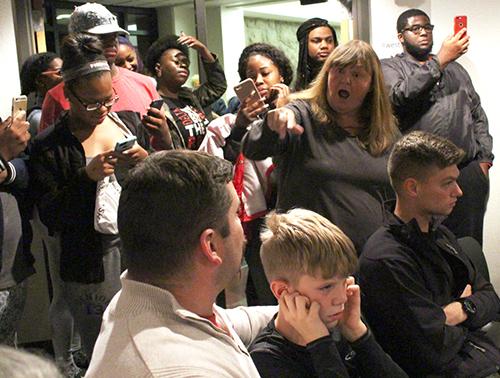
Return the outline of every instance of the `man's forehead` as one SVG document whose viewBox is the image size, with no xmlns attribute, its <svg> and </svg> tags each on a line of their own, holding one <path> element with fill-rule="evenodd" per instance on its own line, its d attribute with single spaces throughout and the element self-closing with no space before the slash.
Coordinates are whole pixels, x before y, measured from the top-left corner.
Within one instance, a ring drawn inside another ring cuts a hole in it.
<svg viewBox="0 0 500 378">
<path fill-rule="evenodd" d="M 423 15 L 418 15 L 410 17 L 407 20 L 407 24 L 411 26 L 412 25 L 416 25 L 416 24 L 420 25 L 424 25 L 430 23 L 430 19 L 427 17 Z"/>
<path fill-rule="evenodd" d="M 433 178 L 437 180 L 445 180 L 451 178 L 456 178 L 458 177 L 460 172 L 457 166 L 458 165 L 453 165 L 442 168 L 435 166 L 428 168 L 426 176 L 428 180 Z"/>
</svg>

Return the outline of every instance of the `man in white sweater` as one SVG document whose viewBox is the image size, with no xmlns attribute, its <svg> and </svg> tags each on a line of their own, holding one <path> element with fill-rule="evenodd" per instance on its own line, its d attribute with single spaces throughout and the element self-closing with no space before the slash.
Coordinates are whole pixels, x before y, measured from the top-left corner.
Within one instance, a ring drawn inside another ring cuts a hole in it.
<svg viewBox="0 0 500 378">
<path fill-rule="evenodd" d="M 274 307 L 241 308 L 225 310 L 215 305 L 215 299 L 240 269 L 245 239 L 238 215 L 239 201 L 231 181 L 231 165 L 223 160 L 209 155 L 191 151 L 170 151 L 153 154 L 132 170 L 122 189 L 118 214 L 118 224 L 123 244 L 124 256 L 128 269 L 122 276 L 122 290 L 113 298 L 104 315 L 100 333 L 86 377 L 255 377 L 259 376 L 246 348 L 277 311 Z"/>
</svg>

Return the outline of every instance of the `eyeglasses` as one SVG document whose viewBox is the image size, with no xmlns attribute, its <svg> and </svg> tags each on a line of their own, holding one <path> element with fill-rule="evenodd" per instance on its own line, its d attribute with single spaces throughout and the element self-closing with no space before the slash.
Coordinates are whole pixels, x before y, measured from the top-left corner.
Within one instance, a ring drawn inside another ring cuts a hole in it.
<svg viewBox="0 0 500 378">
<path fill-rule="evenodd" d="M 403 29 L 401 32 L 410 31 L 415 34 L 417 34 L 421 33 L 422 29 L 423 29 L 427 32 L 431 33 L 433 31 L 434 27 L 435 26 L 431 24 L 427 24 L 425 25 L 414 25 L 408 28 Z"/>
<path fill-rule="evenodd" d="M 103 106 L 107 108 L 109 108 L 113 106 L 119 99 L 119 97 L 113 87 L 114 96 L 113 98 L 106 100 L 103 102 L 98 102 L 90 104 L 87 104 L 82 101 L 74 92 L 74 91 L 68 88 L 68 89 L 73 96 L 85 107 L 86 111 L 91 112 L 99 109 Z"/>
</svg>

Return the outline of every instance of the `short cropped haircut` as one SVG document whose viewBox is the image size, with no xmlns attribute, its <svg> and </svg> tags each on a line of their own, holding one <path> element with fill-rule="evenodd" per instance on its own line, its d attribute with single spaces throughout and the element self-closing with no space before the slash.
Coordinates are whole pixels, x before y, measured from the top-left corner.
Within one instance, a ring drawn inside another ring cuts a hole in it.
<svg viewBox="0 0 500 378">
<path fill-rule="evenodd" d="M 400 14 L 400 15 L 397 20 L 397 31 L 398 33 L 402 33 L 403 29 L 408 25 L 408 19 L 412 17 L 419 16 L 424 16 L 428 18 L 430 20 L 429 16 L 423 11 L 419 9 L 409 9 Z"/>
<path fill-rule="evenodd" d="M 189 49 L 186 45 L 182 45 L 177 42 L 180 36 L 174 35 L 167 35 L 160 38 L 153 43 L 148 50 L 146 56 L 145 62 L 145 66 L 148 72 L 152 75 L 156 77 L 156 72 L 155 67 L 157 63 L 159 63 L 164 52 L 170 49 L 175 49 L 179 50 L 189 59 Z"/>
<path fill-rule="evenodd" d="M 389 157 L 388 166 L 388 172 L 393 189 L 398 193 L 405 180 L 409 178 L 415 178 L 421 180 L 425 180 L 427 176 L 429 168 L 436 168 L 442 169 L 454 165 L 458 165 L 464 158 L 465 152 L 450 141 L 437 135 L 421 131 L 413 131 L 400 139 L 394 146 Z"/>
<path fill-rule="evenodd" d="M 303 209 L 294 209 L 284 213 L 271 213 L 266 218 L 266 227 L 261 233 L 262 243 L 260 253 L 263 266 L 268 281 L 281 280 L 296 284 L 302 275 L 317 276 L 319 273 L 324 280 L 335 276 L 346 277 L 356 271 L 357 261 L 357 255 L 352 241 L 336 226 L 327 219 L 317 213 Z"/>
<path fill-rule="evenodd" d="M 290 85 L 293 79 L 293 72 L 290 61 L 283 51 L 271 45 L 264 43 L 254 43 L 244 48 L 240 56 L 238 64 L 238 71 L 241 80 L 247 79 L 247 68 L 249 57 L 256 55 L 261 55 L 266 57 L 271 60 L 278 70 L 283 79 L 284 84 L 288 86 Z"/>
<path fill-rule="evenodd" d="M 122 188 L 118 212 L 118 225 L 126 262 L 131 273 L 166 279 L 189 273 L 191 259 L 202 232 L 209 228 L 219 231 L 223 237 L 229 236 L 228 210 L 231 204 L 231 197 L 227 187 L 232 177 L 232 167 L 230 163 L 222 159 L 203 153 L 185 150 L 174 150 L 154 153 L 132 169 Z"/>
</svg>

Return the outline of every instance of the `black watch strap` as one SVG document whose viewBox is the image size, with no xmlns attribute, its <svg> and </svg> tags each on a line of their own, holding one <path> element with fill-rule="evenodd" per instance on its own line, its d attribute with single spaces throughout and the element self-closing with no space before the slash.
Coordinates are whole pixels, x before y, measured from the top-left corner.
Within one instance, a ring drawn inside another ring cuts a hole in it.
<svg viewBox="0 0 500 378">
<path fill-rule="evenodd" d="M 477 308 L 473 301 L 468 298 L 461 298 L 457 301 L 461 302 L 462 308 L 469 318 L 475 315 L 477 311 Z"/>
</svg>

